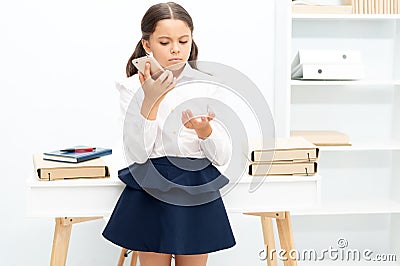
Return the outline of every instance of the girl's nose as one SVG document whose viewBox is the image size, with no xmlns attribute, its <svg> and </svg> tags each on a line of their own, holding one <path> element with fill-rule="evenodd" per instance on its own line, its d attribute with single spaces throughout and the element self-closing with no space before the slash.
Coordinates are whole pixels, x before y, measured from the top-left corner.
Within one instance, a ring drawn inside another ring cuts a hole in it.
<svg viewBox="0 0 400 266">
<path fill-rule="evenodd" d="M 180 49 L 179 51 L 179 46 L 176 44 L 175 43 L 171 49 L 171 54 L 175 54 L 179 53 Z"/>
</svg>

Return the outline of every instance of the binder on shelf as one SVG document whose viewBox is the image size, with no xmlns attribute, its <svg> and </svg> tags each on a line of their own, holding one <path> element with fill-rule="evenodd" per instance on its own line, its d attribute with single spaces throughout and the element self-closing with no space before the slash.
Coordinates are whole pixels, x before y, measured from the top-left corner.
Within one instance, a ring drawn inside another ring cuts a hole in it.
<svg viewBox="0 0 400 266">
<path fill-rule="evenodd" d="M 393 0 L 390 0 L 390 12 L 388 13 L 393 14 L 395 13 L 393 12 L 394 10 L 393 6 L 394 8 L 394 4 Z"/>
<path fill-rule="evenodd" d="M 359 64 L 348 64 L 350 65 L 342 64 L 323 64 L 302 64 L 297 67 L 295 72 L 292 75 L 292 79 L 307 80 L 357 80 L 365 78 L 365 69 L 363 65 Z"/>
<path fill-rule="evenodd" d="M 321 49 L 300 49 L 297 53 L 293 60 L 291 65 L 292 73 L 296 68 L 298 69 L 301 64 L 305 64 L 314 63 L 316 64 L 321 63 L 344 64 L 362 64 L 361 55 L 360 51 L 354 50 L 331 50 L 325 49 L 327 50 Z"/>
<path fill-rule="evenodd" d="M 317 162 L 308 162 L 290 163 L 278 162 L 266 163 L 256 162 L 249 165 L 249 175 L 255 176 L 284 175 L 315 175 L 317 172 Z"/>
<path fill-rule="evenodd" d="M 353 7 L 350 5 L 293 5 L 292 8 L 292 13 L 297 14 L 352 14 L 353 12 Z"/>
<path fill-rule="evenodd" d="M 353 9 L 353 14 L 357 14 L 358 12 L 358 1 L 356 0 L 352 0 L 352 4 L 351 2 Z"/>
<path fill-rule="evenodd" d="M 44 160 L 43 154 L 34 154 L 33 157 L 34 168 L 35 174 L 39 180 L 43 180 L 48 181 L 62 179 L 91 178 L 106 178 L 110 176 L 110 172 L 108 166 L 102 158 L 98 158 L 87 161 L 74 164 L 63 162 Z"/>
<path fill-rule="evenodd" d="M 304 138 L 312 143 L 317 146 L 349 146 L 353 145 L 349 142 L 349 136 L 341 132 L 332 130 L 294 130 L 292 131 L 291 132 L 291 136 L 295 137 L 296 136 L 300 136 Z"/>
<path fill-rule="evenodd" d="M 364 12 L 364 0 L 357 0 L 359 3 L 359 14 L 363 14 Z"/>
<path fill-rule="evenodd" d="M 383 1 L 385 0 L 375 0 L 378 1 L 378 11 L 379 9 L 378 14 L 384 14 L 384 10 L 383 5 L 384 5 Z"/>
<path fill-rule="evenodd" d="M 308 141 L 303 137 L 295 136 L 296 137 L 282 138 L 277 138 L 275 148 L 271 149 L 257 150 L 252 150 L 250 158 L 252 162 L 306 162 L 317 161 L 319 154 L 319 149 L 315 145 Z"/>
</svg>

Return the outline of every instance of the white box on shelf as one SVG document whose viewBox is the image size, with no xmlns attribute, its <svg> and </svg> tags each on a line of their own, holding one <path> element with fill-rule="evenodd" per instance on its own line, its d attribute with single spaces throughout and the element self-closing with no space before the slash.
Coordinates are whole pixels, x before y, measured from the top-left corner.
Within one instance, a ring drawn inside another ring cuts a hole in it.
<svg viewBox="0 0 400 266">
<path fill-rule="evenodd" d="M 362 64 L 361 56 L 361 52 L 356 50 L 340 50 L 318 49 L 300 49 L 292 61 L 291 70 L 292 68 L 292 73 L 295 68 L 302 64 L 315 63 L 324 63 L 345 64 Z"/>
<path fill-rule="evenodd" d="M 359 64 L 317 64 L 301 64 L 292 75 L 292 79 L 313 80 L 356 80 L 365 78 L 365 69 L 363 65 Z"/>
</svg>

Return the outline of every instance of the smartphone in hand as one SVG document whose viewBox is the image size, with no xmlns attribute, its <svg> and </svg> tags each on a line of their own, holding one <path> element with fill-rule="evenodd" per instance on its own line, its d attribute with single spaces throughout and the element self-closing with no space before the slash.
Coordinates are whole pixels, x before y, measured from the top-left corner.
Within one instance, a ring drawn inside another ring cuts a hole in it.
<svg viewBox="0 0 400 266">
<path fill-rule="evenodd" d="M 133 59 L 132 62 L 133 64 L 139 71 L 140 72 L 144 74 L 145 66 L 146 62 L 149 62 L 150 64 L 150 73 L 153 77 L 154 74 L 160 73 L 164 70 L 162 67 L 154 57 L 149 55 L 146 55 L 146 56 L 138 58 Z"/>
</svg>

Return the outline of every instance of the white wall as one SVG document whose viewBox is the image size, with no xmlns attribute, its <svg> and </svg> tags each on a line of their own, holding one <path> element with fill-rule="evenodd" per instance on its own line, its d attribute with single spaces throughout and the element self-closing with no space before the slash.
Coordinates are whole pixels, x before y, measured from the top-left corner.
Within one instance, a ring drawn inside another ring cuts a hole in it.
<svg viewBox="0 0 400 266">
<path fill-rule="evenodd" d="M 77 144 L 89 144 L 108 147 L 114 143 L 117 133 L 116 120 L 118 108 L 114 80 L 124 75 L 125 64 L 140 37 L 140 21 L 146 9 L 157 1 L 115 1 L 95 0 L 77 1 L 16 0 L 3 3 L 0 9 L 0 95 L 1 155 L 0 166 L 2 183 L 0 187 L 0 205 L 2 212 L 0 223 L 0 265 L 49 265 L 54 220 L 44 218 L 27 218 L 25 214 L 25 180 L 32 176 L 32 154 Z M 194 37 L 200 49 L 200 59 L 222 63 L 234 67 L 250 77 L 260 87 L 271 106 L 273 97 L 273 5 L 261 6 L 259 1 L 234 2 L 228 1 L 179 1 L 191 14 L 195 23 Z M 100 234 L 104 226 L 104 221 L 94 221 L 74 226 L 71 239 L 68 265 L 116 265 L 119 250 L 103 239 Z M 263 265 L 257 255 L 262 248 L 261 229 L 257 218 L 231 214 L 231 221 L 238 243 L 235 248 L 211 255 L 208 265 Z M 255 57 L 262 61 L 262 65 L 256 64 Z"/>
</svg>

